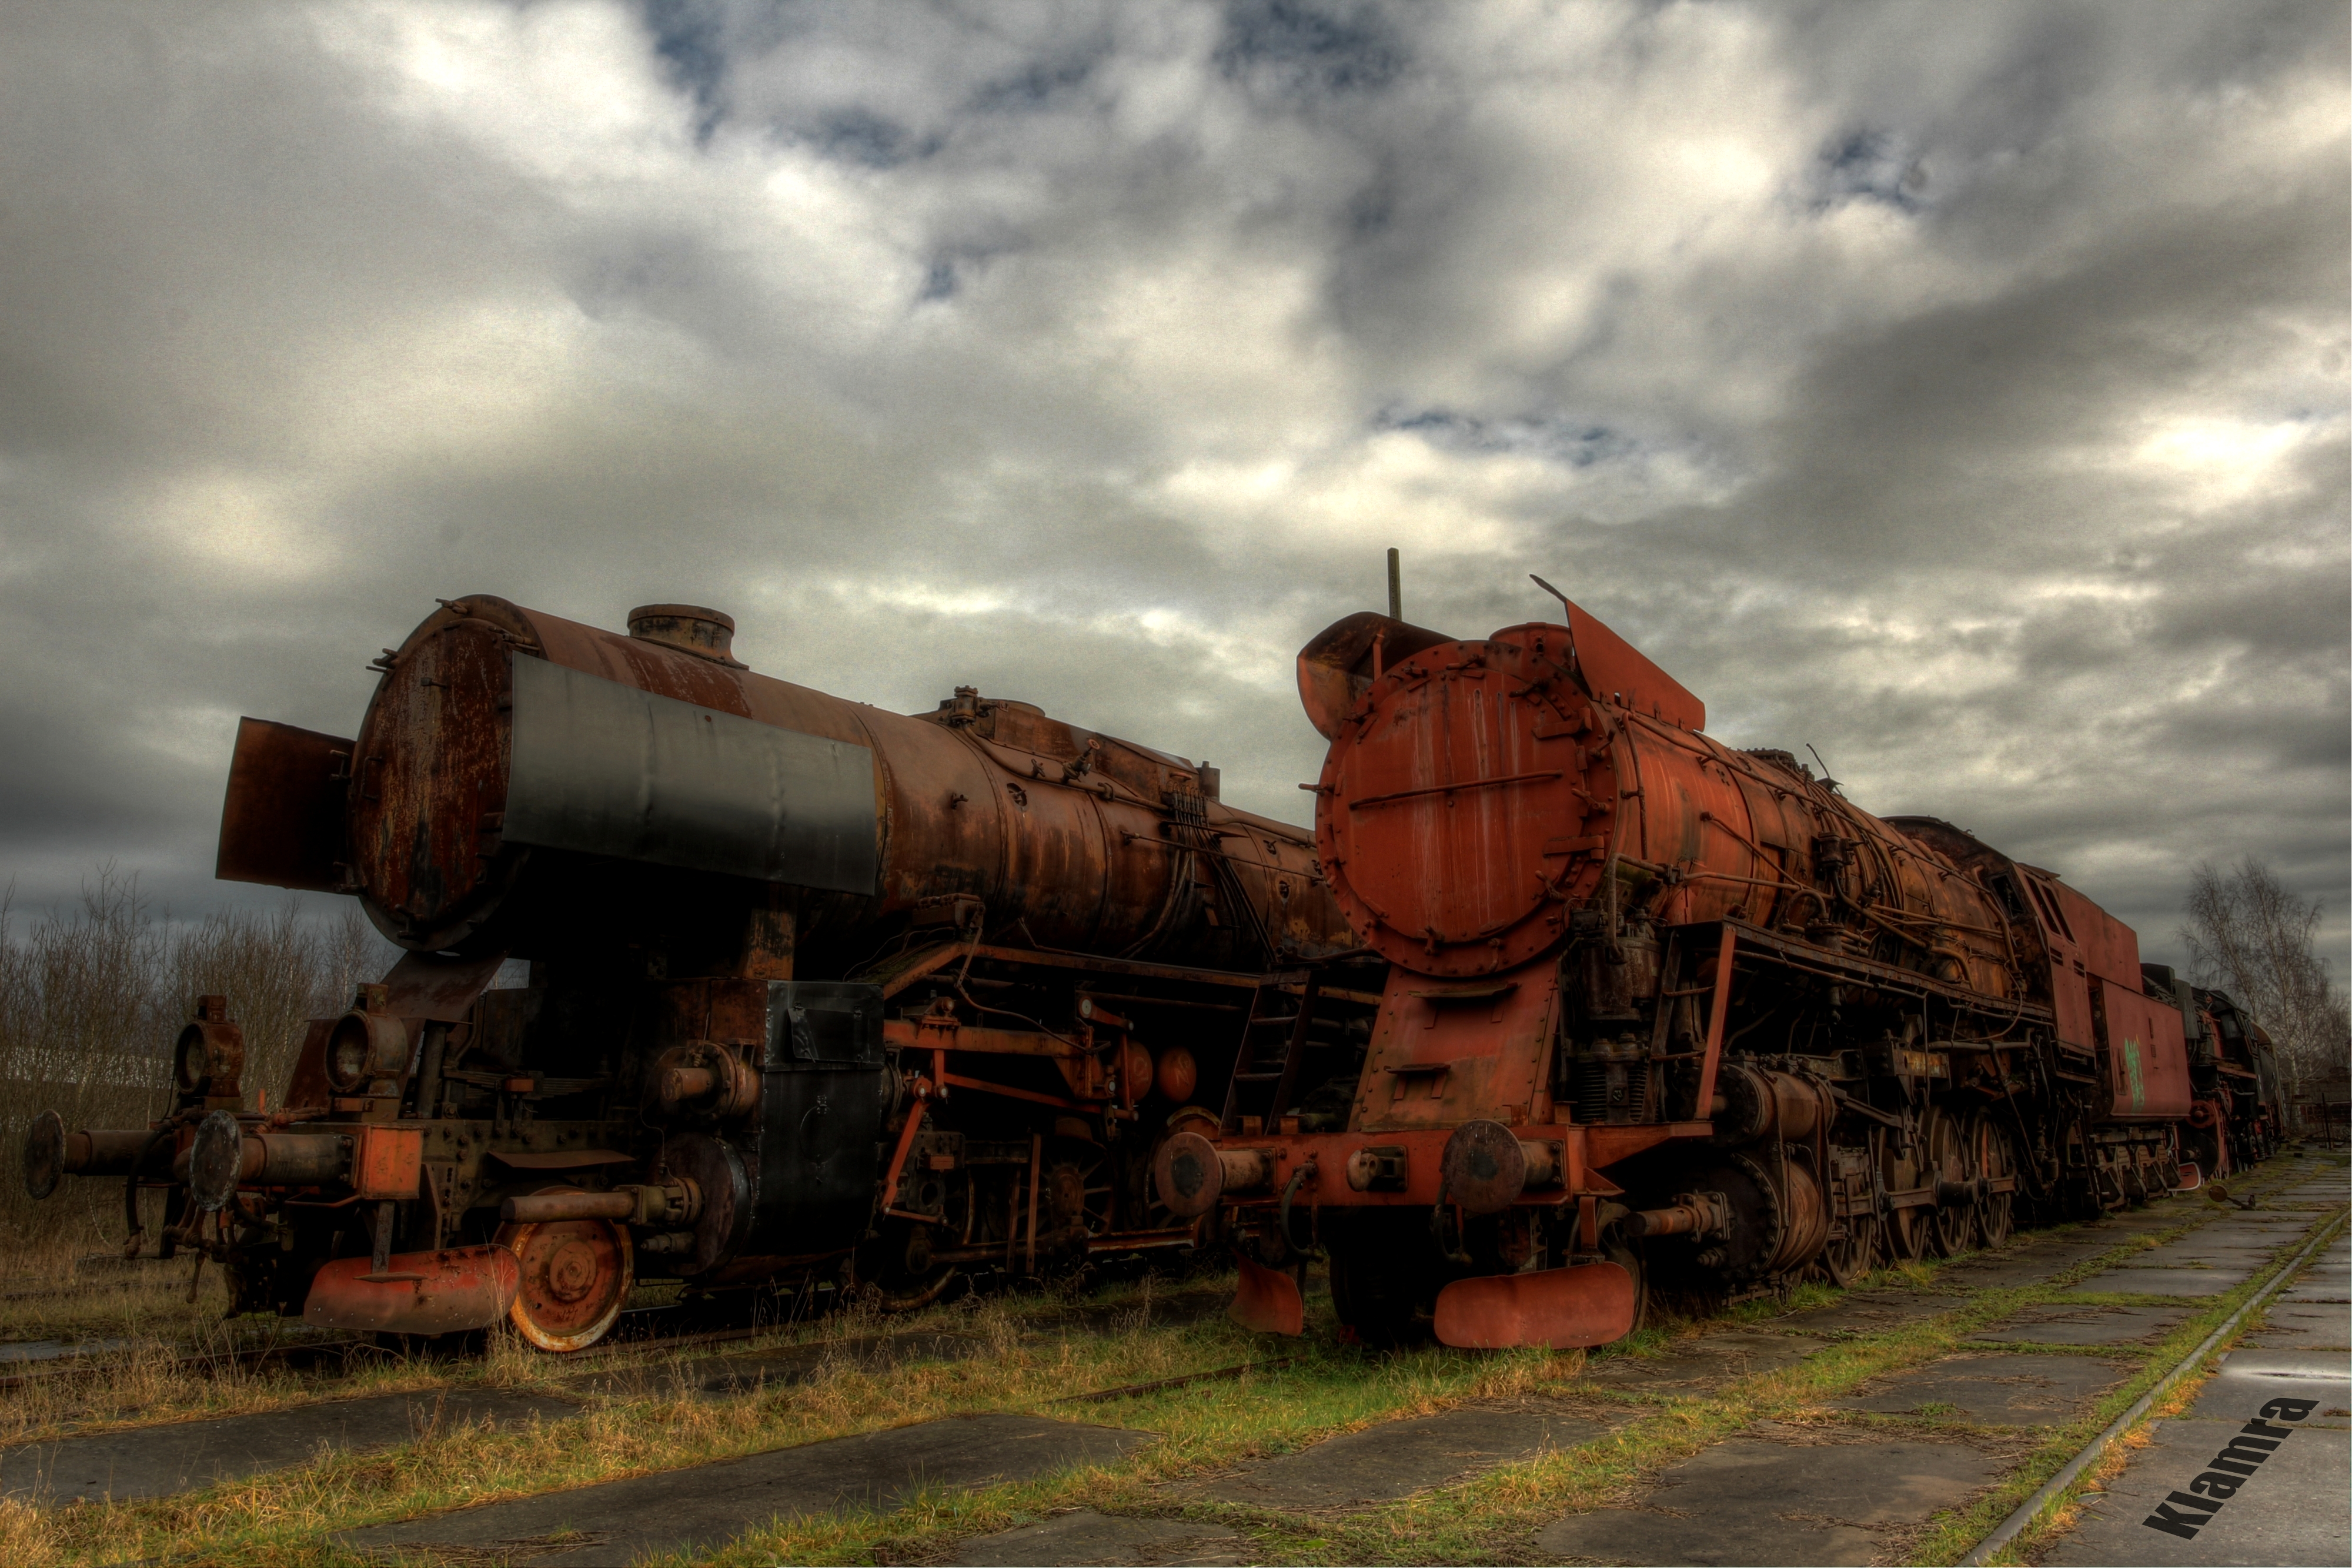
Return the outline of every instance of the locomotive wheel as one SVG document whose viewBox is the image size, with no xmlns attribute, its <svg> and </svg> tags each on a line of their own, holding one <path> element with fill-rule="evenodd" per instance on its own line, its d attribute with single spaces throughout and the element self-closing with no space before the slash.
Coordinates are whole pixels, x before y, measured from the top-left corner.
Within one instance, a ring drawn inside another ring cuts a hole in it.
<svg viewBox="0 0 2352 1568">
<path fill-rule="evenodd" d="M 1848 1287 L 1876 1266 L 1879 1260 L 1881 1227 L 1877 1216 L 1853 1213 L 1845 1218 L 1846 1236 L 1832 1239 L 1820 1257 L 1822 1270 L 1832 1282 L 1842 1288 Z"/>
<path fill-rule="evenodd" d="M 959 1239 L 951 1230 L 893 1218 L 885 1223 L 880 1236 L 859 1249 L 854 1261 L 862 1296 L 883 1312 L 912 1312 L 937 1302 L 963 1279 L 957 1265 L 929 1261 L 935 1246 L 955 1244 Z"/>
<path fill-rule="evenodd" d="M 1049 1149 L 1049 1160 L 1041 1177 L 1041 1227 L 1067 1230 L 1082 1225 L 1088 1237 L 1101 1237 L 1112 1228 L 1115 1216 L 1114 1179 L 1108 1155 L 1097 1146 L 1076 1139 L 1061 1139 L 1056 1149 Z"/>
<path fill-rule="evenodd" d="M 2011 1134 L 1988 1112 L 1980 1112 L 1971 1120 L 1969 1139 L 1977 1173 L 1989 1179 L 2014 1176 L 2016 1169 Z M 1979 1207 L 1978 1213 L 1984 1245 L 1990 1248 L 2002 1246 L 2014 1229 L 2015 1197 L 2013 1193 L 1990 1193 Z"/>
<path fill-rule="evenodd" d="M 634 1250 L 625 1228 L 603 1219 L 508 1223 L 501 1226 L 493 1239 L 516 1254 L 521 1279 L 509 1318 L 521 1336 L 540 1349 L 558 1353 L 582 1350 L 600 1341 L 616 1322 L 634 1282 Z M 560 1186 L 538 1189 L 543 1194 L 576 1192 L 580 1188 Z"/>
<path fill-rule="evenodd" d="M 1885 1217 L 1883 1244 L 1885 1256 L 1892 1261 L 1917 1260 L 1926 1254 L 1930 1226 L 1930 1209 L 1915 1207 L 1893 1209 Z M 1920 1156 L 1921 1140 L 1915 1134 L 1906 1155 L 1896 1155 L 1895 1138 L 1882 1133 L 1878 1145 L 1881 1176 L 1885 1188 L 1891 1192 L 1909 1191 L 1921 1186 L 1926 1179 Z"/>
<path fill-rule="evenodd" d="M 1922 1139 L 1927 1154 L 1923 1176 L 1928 1182 L 1964 1182 L 1973 1177 L 1968 1143 L 1958 1117 L 1937 1106 L 1923 1118 Z M 1979 1231 L 1975 1204 L 1938 1206 L 1927 1209 L 1930 1245 L 1938 1257 L 1950 1258 L 1969 1250 Z"/>
</svg>

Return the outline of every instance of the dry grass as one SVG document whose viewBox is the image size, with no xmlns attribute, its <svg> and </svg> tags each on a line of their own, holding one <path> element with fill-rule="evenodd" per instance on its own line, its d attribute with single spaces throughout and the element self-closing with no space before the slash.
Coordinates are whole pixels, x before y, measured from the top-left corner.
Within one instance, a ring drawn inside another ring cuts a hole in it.
<svg viewBox="0 0 2352 1568">
<path fill-rule="evenodd" d="M 223 994 L 246 1033 L 246 1090 L 282 1091 L 309 1019 L 346 1007 L 356 984 L 387 968 L 392 952 L 348 904 L 337 922 L 313 922 L 293 897 L 269 912 L 218 911 L 192 923 L 176 922 L 141 897 L 136 879 L 107 865 L 94 873 L 79 908 L 21 923 L 0 894 L 0 1147 L 13 1156 L 33 1115 L 54 1108 L 73 1126 L 142 1127 L 169 1106 L 169 1052 L 198 995 Z M 48 1201 L 37 1204 L 15 1180 L 0 1182 L 0 1257 L 10 1274 L 21 1273 L 24 1253 L 57 1244 L 79 1251 L 120 1246 L 123 1237 L 121 1188 L 117 1183 L 69 1181 Z"/>
<path fill-rule="evenodd" d="M 1084 1307 L 1108 1332 L 1063 1331 L 1072 1293 L 971 1299 L 899 1320 L 856 1309 L 786 1329 L 730 1356 L 790 1345 L 835 1348 L 810 1381 L 718 1400 L 688 1393 L 710 1369 L 708 1360 L 683 1377 L 679 1351 L 612 1346 L 583 1358 L 548 1358 L 501 1342 L 478 1362 L 388 1364 L 332 1390 L 338 1395 L 451 1384 L 550 1389 L 583 1373 L 638 1371 L 634 1391 L 588 1397 L 579 1416 L 553 1422 L 424 1430 L 397 1449 L 323 1455 L 311 1464 L 152 1503 L 0 1511 L 0 1563 L 58 1565 L 121 1560 L 266 1565 L 356 1563 L 331 1542 L 336 1531 L 442 1509 L 527 1495 L 966 1413 L 1012 1411 L 1148 1429 L 1162 1438 L 1118 1464 L 976 1491 L 921 1498 L 884 1516 L 850 1514 L 779 1522 L 701 1560 L 728 1564 L 947 1561 L 960 1540 L 1073 1508 L 1185 1519 L 1242 1536 L 1254 1561 L 1295 1562 L 1525 1562 L 1536 1529 L 1570 1510 L 1638 1496 L 1661 1469 L 1763 1421 L 1812 1440 L 1866 1441 L 1897 1426 L 1988 1446 L 2012 1462 L 2009 1476 L 1973 1504 L 1885 1539 L 1906 1562 L 1953 1562 L 2255 1287 L 2203 1304 L 2160 1345 L 2123 1348 L 2143 1369 L 2074 1421 L 2020 1435 L 1948 1418 L 1858 1416 L 1826 1406 L 1864 1381 L 1952 1354 L 1979 1326 L 2059 1293 L 2098 1263 L 2093 1259 L 2047 1284 L 1956 1296 L 1940 1317 L 1828 1346 L 1804 1362 L 1704 1390 L 1603 1386 L 1582 1378 L 1583 1354 L 1416 1353 L 1374 1357 L 1336 1344 L 1325 1300 L 1311 1300 L 1308 1337 L 1273 1347 L 1222 1321 L 1173 1322 L 1165 1283 L 1141 1282 L 1098 1293 Z M 1473 1404 L 1532 1399 L 1615 1414 L 1623 1423 L 1606 1437 L 1351 1515 L 1318 1518 L 1190 1499 L 1195 1481 L 1375 1422 Z M 211 1395 L 160 1378 L 143 1385 L 132 1366 L 114 1390 L 122 1408 L 145 1393 L 170 1410 L 263 1408 L 326 1391 L 285 1373 L 229 1379 Z M 969 1360 L 877 1370 L 848 1354 L 852 1339 L 898 1330 L 955 1331 L 982 1345 Z M 1806 1291 L 1791 1301 L 1661 1324 L 1593 1359 L 1655 1354 L 1693 1335 L 1811 1302 Z M 1290 1366 L 1089 1405 L 1060 1403 L 1070 1393 L 1147 1383 L 1286 1353 Z M 1933 1284 L 1937 1264 L 1900 1270 L 1903 1281 Z M 2164 1238 L 2119 1237 L 2108 1258 Z M 2185 1205 L 2172 1233 L 2210 1218 Z"/>
</svg>

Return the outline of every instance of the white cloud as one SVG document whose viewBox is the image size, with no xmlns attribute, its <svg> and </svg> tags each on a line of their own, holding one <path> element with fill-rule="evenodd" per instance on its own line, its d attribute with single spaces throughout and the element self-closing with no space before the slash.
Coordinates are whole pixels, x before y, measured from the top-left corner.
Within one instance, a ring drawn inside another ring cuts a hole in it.
<svg viewBox="0 0 2352 1568">
<path fill-rule="evenodd" d="M 2265 852 L 2340 917 L 2347 900 L 2347 96 L 2339 13 L 2229 4 L 1792 9 L 1762 5 L 983 6 L 380 3 L 300 8 L 26 7 L 0 21 L 0 78 L 15 131 L 1 148 L 0 650 L 11 662 L 8 852 L 29 897 L 71 893 L 80 865 L 136 845 L 183 904 L 203 899 L 228 713 L 255 711 L 348 733 L 368 690 L 359 665 L 446 594 L 485 590 L 604 625 L 644 601 L 697 599 L 736 611 L 745 655 L 789 678 L 912 709 L 965 680 L 1225 768 L 1229 793 L 1296 820 L 1318 747 L 1292 703 L 1290 651 L 1326 621 L 1381 598 L 1382 548 L 1401 546 L 1414 617 L 1471 632 L 1542 612 L 1528 570 L 1559 580 L 1702 694 L 1729 739 L 1822 747 L 1864 805 L 1948 814 L 2074 877 L 2163 941 L 2191 861 Z"/>
</svg>

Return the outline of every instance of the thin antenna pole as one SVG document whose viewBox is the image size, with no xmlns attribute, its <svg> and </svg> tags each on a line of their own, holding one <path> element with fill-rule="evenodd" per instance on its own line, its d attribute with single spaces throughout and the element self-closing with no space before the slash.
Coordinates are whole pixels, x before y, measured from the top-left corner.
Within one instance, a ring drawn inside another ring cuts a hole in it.
<svg viewBox="0 0 2352 1568">
<path fill-rule="evenodd" d="M 1402 617 L 1401 582 L 1401 561 L 1399 549 L 1392 547 L 1387 550 L 1388 598 L 1388 613 L 1391 619 L 1402 621 Z"/>
</svg>

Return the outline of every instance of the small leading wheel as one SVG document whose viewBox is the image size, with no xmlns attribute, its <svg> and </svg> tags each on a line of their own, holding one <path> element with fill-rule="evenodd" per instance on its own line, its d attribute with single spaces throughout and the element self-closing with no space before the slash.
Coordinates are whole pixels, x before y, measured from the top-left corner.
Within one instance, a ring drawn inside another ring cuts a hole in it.
<svg viewBox="0 0 2352 1568">
<path fill-rule="evenodd" d="M 1978 1174 L 1989 1179 L 2015 1176 L 2014 1143 L 2010 1133 L 1988 1112 L 1980 1112 L 1970 1121 L 1969 1138 Z M 1979 1218 L 1984 1243 L 1988 1248 L 2000 1246 L 2010 1238 L 2014 1227 L 2015 1200 L 2013 1192 L 1990 1193 L 1979 1207 Z"/>
<path fill-rule="evenodd" d="M 1881 1226 L 1876 1215 L 1851 1214 L 1844 1219 L 1844 1235 L 1831 1239 L 1821 1257 L 1822 1268 L 1832 1282 L 1842 1288 L 1849 1287 L 1876 1266 L 1879 1260 Z"/>
<path fill-rule="evenodd" d="M 509 1318 L 527 1341 L 544 1351 L 563 1352 L 582 1350 L 599 1342 L 616 1322 L 634 1282 L 634 1252 L 627 1229 L 604 1218 L 505 1223 L 496 1234 L 495 1242 L 515 1253 L 520 1266 L 520 1284 Z M 560 1186 L 540 1189 L 542 1194 L 568 1193 L 582 1189 Z"/>
<path fill-rule="evenodd" d="M 1972 1179 L 1970 1154 L 1959 1120 L 1941 1107 L 1935 1107 L 1923 1118 L 1922 1137 L 1927 1155 L 1924 1178 L 1930 1183 L 1963 1183 Z M 1938 1257 L 1950 1258 L 1968 1251 L 1976 1240 L 1979 1228 L 1976 1206 L 1972 1203 L 1934 1206 L 1929 1211 L 1929 1242 Z"/>
</svg>

